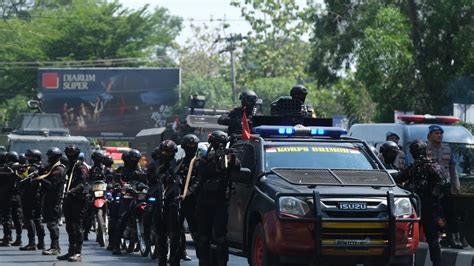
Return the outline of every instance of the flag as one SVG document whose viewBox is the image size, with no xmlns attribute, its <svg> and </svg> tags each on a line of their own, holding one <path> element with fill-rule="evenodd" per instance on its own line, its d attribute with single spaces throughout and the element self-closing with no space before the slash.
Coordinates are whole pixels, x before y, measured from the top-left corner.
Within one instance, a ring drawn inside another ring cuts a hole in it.
<svg viewBox="0 0 474 266">
<path fill-rule="evenodd" d="M 172 128 L 174 132 L 177 132 L 179 125 L 180 125 L 179 116 L 176 116 L 175 120 L 172 125 Z"/>
<path fill-rule="evenodd" d="M 248 120 L 246 113 L 246 109 L 244 107 L 242 118 L 242 139 L 245 140 L 250 140 L 251 138 L 249 125 Z"/>
</svg>

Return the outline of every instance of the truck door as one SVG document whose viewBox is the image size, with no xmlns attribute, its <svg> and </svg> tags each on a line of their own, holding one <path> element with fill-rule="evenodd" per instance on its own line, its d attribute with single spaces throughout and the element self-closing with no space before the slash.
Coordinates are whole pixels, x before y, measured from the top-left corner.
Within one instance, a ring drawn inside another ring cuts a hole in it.
<svg viewBox="0 0 474 266">
<path fill-rule="evenodd" d="M 232 181 L 232 189 L 229 207 L 228 228 L 228 240 L 239 247 L 242 245 L 244 232 L 246 210 L 253 190 L 253 178 L 251 178 L 246 182 L 240 182 Z M 237 144 L 232 147 L 241 163 L 241 167 L 250 169 L 254 174 L 257 163 L 256 160 L 255 149 L 253 145 L 246 143 L 241 144 Z"/>
</svg>

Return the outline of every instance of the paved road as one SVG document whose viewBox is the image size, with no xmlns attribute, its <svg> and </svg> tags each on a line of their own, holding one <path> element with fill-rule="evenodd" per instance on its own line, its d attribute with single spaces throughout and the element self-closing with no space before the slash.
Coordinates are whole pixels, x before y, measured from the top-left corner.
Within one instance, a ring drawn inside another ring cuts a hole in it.
<svg viewBox="0 0 474 266">
<path fill-rule="evenodd" d="M 110 251 L 106 251 L 105 248 L 101 248 L 95 241 L 87 241 L 84 242 L 82 263 L 76 263 L 73 265 L 134 265 L 143 264 L 156 265 L 158 261 L 153 261 L 147 258 L 141 257 L 139 253 L 135 253 L 131 255 L 124 252 L 124 255 L 120 256 L 112 256 Z M 19 251 L 18 247 L 0 247 L 0 265 L 37 265 L 41 266 L 54 265 L 72 265 L 68 262 L 57 261 L 55 256 L 45 256 L 41 255 L 41 251 Z M 190 262 L 182 262 L 181 265 L 185 266 L 198 265 L 197 259 L 195 255 L 195 251 L 193 245 L 188 241 L 188 254 L 194 259 Z M 60 227 L 60 245 L 63 253 L 67 251 L 67 235 L 65 231 L 65 227 L 64 225 Z M 246 259 L 231 255 L 230 257 L 229 266 L 237 266 L 248 265 Z M 26 235 L 26 230 L 23 231 L 23 242 L 27 242 Z M 46 241 L 47 247 L 49 247 L 49 235 L 47 232 Z M 93 232 L 90 237 L 94 238 L 95 236 Z"/>
</svg>

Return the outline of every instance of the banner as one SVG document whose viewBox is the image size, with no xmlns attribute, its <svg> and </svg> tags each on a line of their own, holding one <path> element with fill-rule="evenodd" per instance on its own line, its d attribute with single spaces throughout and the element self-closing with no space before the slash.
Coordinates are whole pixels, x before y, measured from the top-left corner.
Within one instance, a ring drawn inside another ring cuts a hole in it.
<svg viewBox="0 0 474 266">
<path fill-rule="evenodd" d="M 141 129 L 153 127 L 163 127 L 171 113 L 171 107 L 178 102 L 178 91 L 180 84 L 180 68 L 80 68 L 76 69 L 48 68 L 39 68 L 38 73 L 38 90 L 42 95 L 42 104 L 43 112 L 61 113 L 65 127 L 70 128 L 71 134 L 107 139 L 124 140 L 133 139 Z"/>
</svg>

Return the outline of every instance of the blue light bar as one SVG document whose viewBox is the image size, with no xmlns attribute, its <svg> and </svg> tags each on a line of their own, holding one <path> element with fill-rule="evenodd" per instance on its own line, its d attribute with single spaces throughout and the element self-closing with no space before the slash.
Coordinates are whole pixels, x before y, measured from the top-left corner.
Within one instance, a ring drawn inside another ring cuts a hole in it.
<svg viewBox="0 0 474 266">
<path fill-rule="evenodd" d="M 273 126 L 269 126 L 264 125 L 253 128 L 253 133 L 258 134 L 263 137 L 271 137 L 269 136 L 278 137 L 291 137 L 296 136 L 319 137 L 323 137 L 340 138 L 341 135 L 347 134 L 347 131 L 345 129 L 333 127 L 307 127 L 299 125 L 292 127 Z"/>
<path fill-rule="evenodd" d="M 155 197 L 152 197 L 148 198 L 148 201 L 153 202 L 157 201 L 156 200 L 156 198 Z"/>
</svg>

